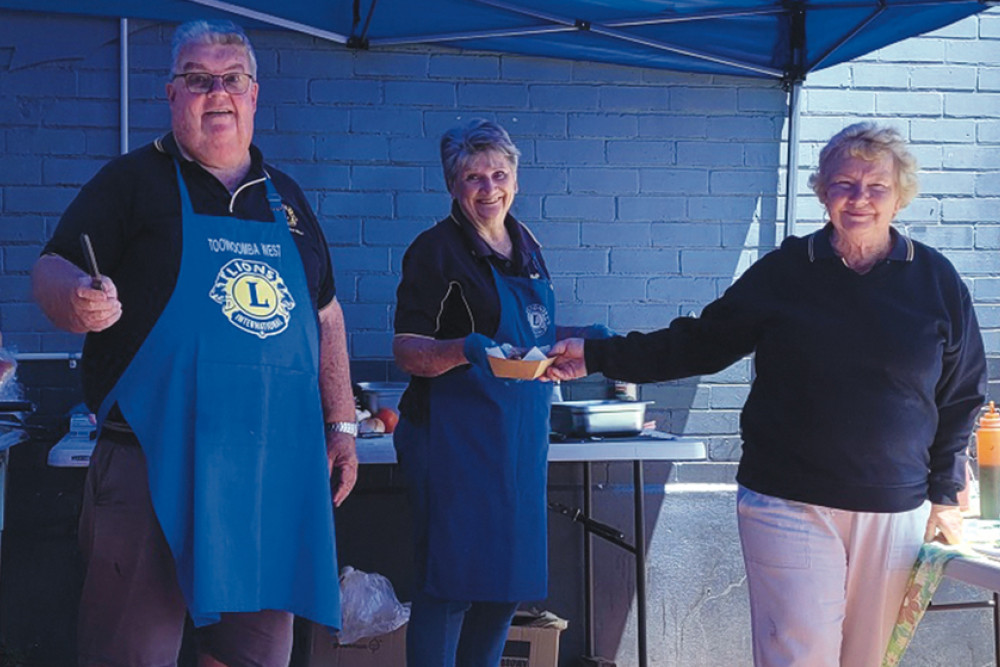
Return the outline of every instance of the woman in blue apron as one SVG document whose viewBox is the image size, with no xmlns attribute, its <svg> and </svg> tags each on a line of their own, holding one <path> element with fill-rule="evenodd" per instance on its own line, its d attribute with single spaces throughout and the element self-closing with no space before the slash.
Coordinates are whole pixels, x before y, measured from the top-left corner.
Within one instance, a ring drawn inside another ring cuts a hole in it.
<svg viewBox="0 0 1000 667">
<path fill-rule="evenodd" d="M 490 369 L 485 348 L 504 343 L 520 348 L 551 346 L 558 338 L 582 331 L 554 326 L 555 297 L 537 242 L 527 229 L 508 214 L 517 189 L 518 151 L 503 128 L 489 121 L 479 120 L 445 133 L 440 146 L 447 188 L 454 198 L 451 215 L 415 238 L 404 257 L 395 324 L 394 354 L 397 364 L 412 377 L 400 404 L 401 420 L 395 432 L 395 447 L 409 487 L 415 530 L 416 587 L 407 637 L 407 657 L 410 667 L 497 667 L 510 622 L 520 600 L 539 600 L 547 596 L 546 484 L 551 384 L 496 378 Z"/>
</svg>

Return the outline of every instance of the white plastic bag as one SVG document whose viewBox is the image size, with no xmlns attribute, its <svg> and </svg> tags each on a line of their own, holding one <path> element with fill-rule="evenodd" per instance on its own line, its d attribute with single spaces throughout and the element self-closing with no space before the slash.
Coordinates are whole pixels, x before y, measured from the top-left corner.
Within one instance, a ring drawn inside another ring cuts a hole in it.
<svg viewBox="0 0 1000 667">
<path fill-rule="evenodd" d="M 405 624 L 409 620 L 410 607 L 399 602 L 388 579 L 378 573 L 366 573 L 345 565 L 340 572 L 340 585 L 342 620 L 341 627 L 337 634 L 337 639 L 340 644 L 351 644 L 363 638 L 389 633 Z"/>
<path fill-rule="evenodd" d="M 0 400 L 15 400 L 21 398 L 20 387 L 16 380 L 17 363 L 16 358 L 12 352 L 4 348 L 0 347 Z"/>
</svg>

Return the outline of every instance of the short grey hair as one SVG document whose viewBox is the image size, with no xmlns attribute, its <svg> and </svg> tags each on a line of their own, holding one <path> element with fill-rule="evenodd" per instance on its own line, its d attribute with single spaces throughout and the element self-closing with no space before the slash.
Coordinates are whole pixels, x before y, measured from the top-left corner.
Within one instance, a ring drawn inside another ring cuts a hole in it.
<svg viewBox="0 0 1000 667">
<path fill-rule="evenodd" d="M 239 45 L 245 49 L 250 69 L 249 73 L 255 80 L 257 76 L 257 62 L 254 50 L 249 39 L 241 27 L 229 20 L 195 20 L 180 25 L 175 31 L 172 42 L 172 52 L 171 75 L 180 74 L 176 70 L 181 52 L 186 47 L 193 44 L 218 45 Z"/>
<path fill-rule="evenodd" d="M 819 168 L 809 177 L 809 185 L 821 200 L 825 200 L 829 178 L 836 162 L 847 156 L 872 161 L 890 155 L 894 163 L 901 208 L 906 206 L 916 197 L 919 186 L 917 173 L 918 167 L 916 158 L 912 155 L 899 131 L 894 128 L 867 121 L 850 125 L 832 137 L 820 153 Z"/>
<path fill-rule="evenodd" d="M 442 136 L 440 146 L 441 160 L 447 189 L 450 192 L 455 181 L 464 167 L 475 154 L 494 151 L 504 156 L 510 163 L 516 173 L 521 152 L 513 143 L 505 129 L 495 122 L 483 119 L 475 119 L 465 125 L 450 129 Z"/>
</svg>

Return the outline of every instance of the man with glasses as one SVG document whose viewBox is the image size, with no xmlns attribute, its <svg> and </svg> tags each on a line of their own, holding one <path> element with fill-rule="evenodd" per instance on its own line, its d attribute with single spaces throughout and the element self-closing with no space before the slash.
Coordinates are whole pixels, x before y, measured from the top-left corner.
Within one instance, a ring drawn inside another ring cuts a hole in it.
<svg viewBox="0 0 1000 667">
<path fill-rule="evenodd" d="M 200 665 L 287 665 L 291 654 L 293 613 L 334 628 L 340 620 L 333 514 L 356 481 L 355 422 L 342 312 L 336 300 L 332 266 L 320 226 L 301 189 L 288 176 L 267 164 L 252 142 L 258 87 L 255 54 L 244 32 L 233 23 L 197 21 L 180 26 L 174 35 L 172 69 L 166 88 L 173 132 L 106 165 L 71 202 L 33 271 L 35 298 L 56 327 L 86 335 L 83 360 L 84 396 L 99 420 L 99 435 L 89 471 L 80 526 L 81 545 L 87 564 L 79 621 L 79 664 L 112 667 L 176 664 L 187 614 L 195 625 Z M 93 254 L 80 248 L 87 238 Z"/>
</svg>

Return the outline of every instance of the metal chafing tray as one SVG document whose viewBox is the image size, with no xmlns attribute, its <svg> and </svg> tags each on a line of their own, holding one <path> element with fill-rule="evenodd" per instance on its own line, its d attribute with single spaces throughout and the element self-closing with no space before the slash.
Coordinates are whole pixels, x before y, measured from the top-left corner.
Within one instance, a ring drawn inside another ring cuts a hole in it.
<svg viewBox="0 0 1000 667">
<path fill-rule="evenodd" d="M 400 399 L 407 386 L 406 382 L 359 382 L 356 386 L 359 391 L 361 399 L 361 407 L 369 411 L 373 414 L 383 407 L 387 407 L 397 411 Z"/>
<path fill-rule="evenodd" d="M 551 409 L 551 430 L 556 433 L 571 436 L 610 435 L 634 435 L 642 430 L 645 420 L 645 410 L 650 401 L 585 400 L 583 401 L 566 401 L 553 403 Z"/>
</svg>

